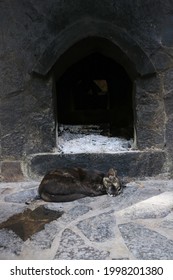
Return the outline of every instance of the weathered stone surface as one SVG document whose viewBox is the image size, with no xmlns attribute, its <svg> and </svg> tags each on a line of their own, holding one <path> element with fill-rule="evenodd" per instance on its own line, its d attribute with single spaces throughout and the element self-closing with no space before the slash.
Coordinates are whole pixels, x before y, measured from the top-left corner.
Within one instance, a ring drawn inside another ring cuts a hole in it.
<svg viewBox="0 0 173 280">
<path fill-rule="evenodd" d="M 137 77 L 145 77 L 145 81 L 140 82 L 140 86 L 143 91 L 153 96 L 151 100 L 148 96 L 146 104 L 136 103 L 137 107 L 134 111 L 138 147 L 143 150 L 150 147 L 165 149 L 165 145 L 171 155 L 168 159 L 169 171 L 172 167 L 171 156 L 172 158 L 171 141 L 173 133 L 172 124 L 172 94 L 171 90 L 172 80 L 173 57 L 172 0 L 145 1 L 129 0 L 118 1 L 98 0 L 79 1 L 49 0 L 38 1 L 32 0 L 11 1 L 9 5 L 6 0 L 1 0 L 0 5 L 1 30 L 0 51 L 0 103 L 1 137 L 1 154 L 2 160 L 24 160 L 25 156 L 35 153 L 43 153 L 52 152 L 56 145 L 56 96 L 51 76 L 54 76 L 54 66 L 58 59 L 76 43 L 87 37 L 98 37 L 108 40 L 114 47 L 115 52 L 103 48 L 103 46 L 99 46 L 99 51 L 105 53 L 109 56 L 115 54 L 113 58 L 126 69 L 134 84 Z M 132 166 L 134 176 L 147 174 L 148 176 L 157 174 L 158 170 L 162 170 L 162 163 L 166 160 L 157 157 L 158 169 L 154 163 L 154 158 L 151 169 L 149 163 L 148 172 L 140 172 L 138 167 Z M 79 58 L 72 56 L 69 61 L 57 70 L 56 74 L 59 75 Z M 81 55 L 85 56 L 91 51 L 95 50 L 94 45 L 91 49 L 81 50 Z M 162 87 L 170 95 L 165 97 L 165 110 L 164 108 L 162 92 Z M 150 77 L 156 73 L 165 73 L 162 84 L 157 75 Z M 134 158 L 142 161 L 144 166 L 148 166 L 142 158 Z M 34 71 L 44 76 L 33 75 Z M 139 92 L 134 92 L 134 98 Z M 129 170 L 125 167 L 125 174 Z M 162 100 L 157 100 L 159 95 Z M 163 115 L 166 109 L 166 116 Z"/>
<path fill-rule="evenodd" d="M 143 260 L 148 259 L 148 260 L 161 259 L 173 259 L 173 240 L 170 240 L 155 231 L 150 230 L 142 226 L 135 224 L 128 222 L 130 223 L 119 225 L 119 228 L 122 235 L 124 239 L 125 243 L 129 249 L 137 259 Z M 150 242 L 148 242 L 148 238 L 150 238 Z"/>
<path fill-rule="evenodd" d="M 173 155 L 172 135 L 173 133 L 173 115 L 172 113 L 170 117 L 169 115 L 169 117 L 166 124 L 166 146 L 168 150 L 168 157 L 169 155 L 171 159 Z"/>
<path fill-rule="evenodd" d="M 10 230 L 10 231 L 3 229 L 1 230 L 0 231 L 0 259 L 4 259 L 9 258 L 9 254 L 11 258 L 19 255 L 20 254 L 23 243 L 23 242 L 14 232 Z"/>
<path fill-rule="evenodd" d="M 162 220 L 160 224 L 161 227 L 163 228 L 170 229 L 172 232 L 173 224 L 173 212 L 171 212 L 168 216 L 164 217 L 166 218 Z"/>
<path fill-rule="evenodd" d="M 173 71 L 172 69 L 168 69 L 170 70 L 165 71 L 163 79 L 164 83 L 164 101 L 165 107 L 166 121 L 166 125 L 165 134 L 166 144 L 168 155 L 167 154 L 168 160 L 168 165 L 170 169 L 171 178 L 173 175 L 173 168 L 172 164 L 173 150 L 172 140 L 173 130 Z"/>
<path fill-rule="evenodd" d="M 75 1 L 67 6 L 67 3 L 59 1 L 58 8 L 53 1 L 52 5 L 55 9 L 51 10 L 49 5 L 45 5 L 40 8 L 38 4 L 33 3 L 33 7 L 34 6 L 44 14 L 50 11 L 49 18 L 53 19 L 51 26 L 51 31 L 54 31 L 55 26 L 60 29 L 60 26 L 64 27 L 64 23 L 67 22 L 70 26 L 70 21 L 74 23 L 77 19 L 81 19 L 85 16 L 85 23 L 88 19 L 88 17 L 101 19 L 108 23 L 110 21 L 117 26 L 122 27 L 130 33 L 131 37 L 135 39 L 135 43 L 137 41 L 148 54 L 152 49 L 152 48 L 157 49 L 159 48 L 162 49 L 160 41 L 158 34 L 162 35 L 166 44 L 170 45 L 170 41 L 168 42 L 167 32 L 162 27 L 162 33 L 159 28 L 163 25 L 163 21 L 166 17 L 166 13 L 170 8 L 171 3 L 165 2 L 157 1 L 157 4 L 151 4 L 150 0 L 144 2 L 136 3 L 136 0 L 131 2 L 127 1 L 112 1 L 108 3 L 108 0 L 103 1 L 101 5 L 97 0 L 94 1 L 80 2 Z M 152 54 L 152 59 L 157 63 L 159 67 L 162 61 L 162 67 L 168 67 L 169 61 L 162 60 L 161 55 L 157 55 L 157 51 Z M 169 35 L 171 32 L 171 24 L 172 26 L 171 15 L 165 23 L 168 31 L 169 29 Z M 95 30 L 95 25 L 93 25 L 91 31 Z M 137 43 L 135 46 L 135 52 L 137 52 Z M 60 24 L 55 25 L 58 19 Z M 131 19 L 131 14 L 133 14 L 133 22 Z M 141 57 L 139 55 L 138 60 L 141 61 Z M 62 35 L 61 39 L 64 39 L 64 36 Z M 58 9 L 60 4 L 61 9 Z M 63 24 L 61 23 L 63 18 Z M 108 26 L 105 23 L 104 26 Z"/>
<path fill-rule="evenodd" d="M 148 94 L 148 96 L 152 96 L 156 98 L 161 98 L 161 91 L 160 91 L 162 84 L 162 80 L 158 73 L 149 77 L 139 78 L 135 81 L 135 85 L 137 89 L 138 94 Z"/>
<path fill-rule="evenodd" d="M 67 167 L 77 166 L 84 168 L 91 168 L 99 170 L 105 172 L 112 166 L 118 170 L 119 176 L 136 177 L 141 178 L 147 176 L 153 176 L 161 173 L 165 170 L 163 170 L 165 160 L 165 156 L 164 151 L 154 150 L 143 152 L 139 151 L 109 154 L 45 154 L 35 155 L 28 161 L 29 173 L 31 177 L 43 176 L 49 171 L 58 168 L 66 166 Z"/>
<path fill-rule="evenodd" d="M 46 224 L 44 228 L 44 230 L 40 231 L 37 233 L 31 236 L 31 238 L 30 238 L 32 242 L 31 242 L 34 247 L 38 247 L 40 249 L 47 249 L 51 248 L 52 243 L 54 239 L 61 230 L 62 229 L 60 225 L 59 225 L 55 222 L 51 222 L 50 224 Z"/>
<path fill-rule="evenodd" d="M 160 148 L 164 148 L 165 142 L 164 136 L 165 120 L 165 111 L 164 104 L 162 98 L 162 91 L 161 80 L 159 76 L 154 76 L 147 79 L 138 79 L 136 82 L 136 94 L 135 98 L 136 108 L 136 122 L 137 144 L 138 149 L 152 148 L 150 147 Z"/>
<path fill-rule="evenodd" d="M 173 259 L 173 236 L 172 232 L 173 228 L 172 196 L 173 188 L 173 180 L 147 179 L 142 181 L 136 180 L 128 183 L 123 193 L 116 197 L 103 196 L 86 198 L 66 203 L 50 203 L 39 200 L 31 202 L 28 207 L 26 204 L 4 202 L 4 197 L 18 192 L 26 187 L 29 190 L 36 186 L 37 182 L 0 183 L 0 220 L 2 227 L 6 227 L 16 220 L 7 218 L 14 216 L 18 218 L 11 228 L 17 232 L 22 239 L 25 230 L 25 243 L 11 231 L 4 229 L 0 229 L 0 259 L 70 259 L 104 259 L 156 259 Z M 34 221 L 28 219 L 23 214 L 26 209 L 30 209 L 31 217 Z M 40 231 L 33 234 L 31 221 Z M 49 214 L 57 219 L 49 223 L 48 218 Z M 19 221 L 19 217 L 22 217 L 25 224 L 25 229 Z M 38 225 L 43 220 L 43 227 L 40 229 Z M 52 210 L 52 215 L 47 209 Z M 44 221 L 48 221 L 47 225 Z"/>
<path fill-rule="evenodd" d="M 158 197 L 157 196 L 165 192 L 169 192 L 172 191 L 172 186 L 163 181 L 154 180 L 150 182 L 148 186 L 145 182 L 137 182 L 139 181 L 128 183 L 127 186 L 123 189 L 123 193 L 122 193 L 116 197 L 111 197 L 107 195 L 97 197 L 97 207 L 105 209 L 109 207 L 113 207 L 114 210 L 119 211 L 126 208 L 126 212 L 130 211 L 129 207 L 138 203 L 144 200 L 146 200 L 154 196 Z M 89 205 L 94 209 L 95 207 L 95 199 L 87 197 L 78 201 L 82 204 L 86 203 Z M 171 207 L 167 207 L 163 213 L 159 212 L 155 209 L 152 208 L 153 213 L 152 211 L 151 215 L 153 215 L 157 216 L 161 215 L 161 216 L 166 214 L 169 213 Z M 147 206 L 145 209 L 148 214 L 149 215 L 150 215 Z M 130 219 L 132 217 L 129 212 Z M 141 215 L 145 216 L 143 215 L 141 209 Z M 161 210 L 160 206 L 159 204 L 158 206 Z M 151 211 L 151 207 L 149 207 L 150 209 Z"/>
<path fill-rule="evenodd" d="M 172 68 L 164 72 L 163 82 L 164 88 L 164 94 L 167 95 L 167 94 L 172 92 L 173 86 L 173 70 Z"/>
<path fill-rule="evenodd" d="M 53 103 L 52 94 L 52 79 L 47 79 L 43 81 L 42 79 L 34 78 L 28 84 L 24 92 L 25 96 L 25 107 L 26 125 L 27 129 L 24 150 L 25 154 L 31 154 L 37 152 L 37 153 L 42 151 L 47 152 L 52 151 L 55 145 L 55 120 L 53 114 L 54 107 Z"/>
<path fill-rule="evenodd" d="M 115 216 L 113 211 L 109 211 L 111 212 L 101 214 L 97 216 L 86 219 L 78 223 L 77 226 L 90 241 L 97 242 L 103 242 L 106 240 L 113 239 L 111 238 L 115 237 L 115 231 L 114 233 L 116 222 Z"/>
<path fill-rule="evenodd" d="M 164 99 L 165 105 L 165 112 L 168 117 L 169 120 L 170 116 L 172 119 L 173 105 L 173 90 L 169 92 L 165 95 Z"/>
<path fill-rule="evenodd" d="M 109 252 L 94 249 L 92 246 L 88 246 L 81 238 L 78 234 L 69 229 L 65 229 L 63 233 L 61 238 L 60 245 L 54 258 L 55 259 L 64 259 L 68 260 L 68 259 L 72 260 L 77 259 L 86 259 L 84 260 L 95 259 L 107 259 L 109 256 Z"/>
<path fill-rule="evenodd" d="M 7 94 L 2 100 L 1 106 L 2 110 L 1 122 L 2 132 L 2 157 L 8 159 L 8 157 L 16 159 L 20 158 L 22 159 L 25 155 L 29 153 L 33 153 L 43 151 L 47 152 L 52 150 L 54 146 L 54 121 L 52 104 L 52 89 L 51 80 L 44 81 L 34 77 L 31 81 L 26 83 L 24 88 L 22 91 L 18 91 L 14 93 Z"/>
<path fill-rule="evenodd" d="M 0 223 L 7 220 L 10 217 L 14 215 L 22 212 L 26 209 L 26 205 L 22 204 L 17 204 L 13 203 L 7 204 L 9 203 L 1 203 L 0 206 Z"/>
<path fill-rule="evenodd" d="M 173 192 L 165 192 L 163 193 L 155 196 L 138 203 L 135 204 L 120 211 L 119 214 L 126 218 L 131 219 L 129 220 L 138 219 L 151 219 L 162 218 L 168 215 L 172 211 L 173 207 Z"/>
<path fill-rule="evenodd" d="M 21 90 L 17 90 L 13 93 L 8 93 L 5 97 L 1 99 L 0 104 L 0 109 L 1 129 L 1 133 L 2 141 L 1 139 L 2 150 L 2 154 L 1 152 L 2 159 L 5 159 L 10 160 L 8 159 L 16 160 L 21 159 L 22 153 L 23 155 L 23 150 L 25 143 L 25 136 L 26 128 L 25 124 L 26 118 L 25 119 L 24 98 Z"/>
<path fill-rule="evenodd" d="M 85 205 L 78 205 L 74 207 L 65 213 L 62 217 L 62 221 L 66 222 L 70 223 L 69 222 L 73 221 L 78 217 L 87 213 L 88 213 L 88 211 L 92 210 L 92 208 Z"/>
<path fill-rule="evenodd" d="M 12 194 L 5 196 L 5 199 L 3 199 L 7 202 L 23 203 L 30 202 L 30 200 L 34 200 L 35 198 L 38 194 L 38 192 L 36 188 L 33 189 L 25 190 Z"/>
<path fill-rule="evenodd" d="M 2 162 L 1 167 L 2 180 L 8 182 L 8 181 L 11 182 L 23 181 L 24 179 L 24 175 L 21 168 L 21 162 L 14 161 L 16 162 L 10 161 L 6 161 L 8 162 Z"/>
</svg>

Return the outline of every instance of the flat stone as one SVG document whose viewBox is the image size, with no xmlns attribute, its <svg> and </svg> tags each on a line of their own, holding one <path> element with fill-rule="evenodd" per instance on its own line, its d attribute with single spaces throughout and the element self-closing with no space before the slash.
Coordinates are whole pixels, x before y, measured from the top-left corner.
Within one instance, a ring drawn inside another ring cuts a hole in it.
<svg viewBox="0 0 173 280">
<path fill-rule="evenodd" d="M 19 192 L 17 192 L 13 194 L 7 195 L 4 200 L 7 202 L 24 203 L 29 201 L 35 198 L 38 194 L 38 193 L 37 189 L 33 188 L 35 189 L 24 190 Z"/>
<path fill-rule="evenodd" d="M 48 203 L 44 205 L 46 209 L 57 211 L 61 211 L 67 207 L 64 206 L 67 206 L 62 203 L 50 202 L 52 203 Z"/>
<path fill-rule="evenodd" d="M 62 227 L 55 222 L 51 222 L 51 223 L 45 225 L 44 230 L 41 231 L 31 236 L 31 241 L 34 246 L 35 247 L 39 247 L 37 248 L 44 250 L 42 249 L 47 249 L 51 248 L 52 243 L 57 234 L 61 231 Z"/>
<path fill-rule="evenodd" d="M 142 260 L 152 260 L 157 259 L 155 260 L 163 259 L 172 260 L 173 258 L 173 240 L 168 239 L 162 235 L 143 226 L 132 223 L 128 223 L 119 225 L 119 229 L 121 233 L 126 245 L 131 252 L 135 257 L 136 258 Z"/>
<path fill-rule="evenodd" d="M 160 224 L 161 227 L 164 228 L 168 229 L 173 230 L 173 212 L 171 212 L 168 216 L 164 217 L 166 218 L 162 220 Z"/>
<path fill-rule="evenodd" d="M 35 189 L 37 193 L 37 191 L 39 184 L 38 182 L 34 182 L 30 181 L 32 182 L 16 182 L 0 183 L 0 201 L 5 201 L 11 202 L 11 200 L 15 200 L 14 202 L 20 203 L 24 200 L 20 198 L 22 197 L 21 196 L 22 192 L 26 192 L 27 190 L 31 190 L 27 192 L 30 193 L 29 197 L 32 196 L 32 192 L 34 192 L 30 189 Z M 34 197 L 30 198 L 33 199 L 33 198 Z M 16 194 L 18 193 L 19 195 Z M 6 200 L 5 199 L 6 197 Z"/>
<path fill-rule="evenodd" d="M 26 190 L 27 189 L 38 188 L 39 187 L 40 181 L 31 181 L 27 182 L 23 182 L 20 184 L 21 188 L 22 189 Z"/>
<path fill-rule="evenodd" d="M 104 242 L 107 240 L 109 240 L 115 237 L 115 226 L 116 222 L 115 218 L 114 211 L 110 211 L 110 212 L 99 214 L 98 215 L 84 220 L 78 223 L 77 226 L 88 239 L 93 242 Z"/>
<path fill-rule="evenodd" d="M 11 230 L 9 231 L 5 229 L 1 229 L 3 230 L 0 230 L 0 259 L 6 259 L 6 253 L 7 255 L 9 254 L 14 257 L 17 256 L 21 255 L 20 254 L 23 243 L 23 241 L 12 231 Z"/>
<path fill-rule="evenodd" d="M 2 188 L 0 189 L 1 199 L 2 197 L 2 196 L 13 193 L 13 189 L 11 188 L 5 187 L 7 188 Z"/>
<path fill-rule="evenodd" d="M 61 220 L 65 222 L 69 222 L 73 221 L 78 217 L 85 214 L 91 210 L 92 210 L 92 208 L 85 205 L 81 205 L 83 204 L 79 205 L 78 205 L 74 207 L 67 212 L 63 215 Z"/>
<path fill-rule="evenodd" d="M 91 161 L 92 163 L 92 168 L 107 173 L 110 167 L 111 162 L 111 167 L 114 166 L 118 171 L 119 176 L 126 176 L 132 178 L 136 177 L 141 178 L 148 176 L 152 176 L 156 175 L 161 174 L 163 169 L 165 160 L 165 152 L 162 150 L 153 150 L 141 151 L 137 150 L 135 151 L 111 153 L 96 153 L 88 154 L 90 153 L 76 154 L 56 154 L 52 153 L 32 155 L 28 160 L 28 166 L 31 179 L 32 178 L 38 178 L 38 176 L 44 176 L 48 172 L 65 166 L 69 168 L 75 166 L 79 166 L 82 168 L 91 168 Z M 157 161 L 157 165 L 155 164 Z"/>
<path fill-rule="evenodd" d="M 35 187 L 36 189 L 39 185 L 40 181 L 34 181 L 28 180 L 30 181 L 14 182 L 1 182 L 0 185 L 0 192 L 1 190 L 1 189 L 8 188 L 13 190 L 13 192 L 15 191 L 19 191 L 23 189 L 26 190 L 26 189 L 30 189 Z"/>
<path fill-rule="evenodd" d="M 104 196 L 97 197 L 97 205 L 96 203 L 96 199 L 90 198 L 86 198 L 79 200 L 79 203 L 86 203 L 92 207 L 94 210 L 95 206 L 97 208 L 105 209 L 103 208 L 113 207 L 114 210 L 118 211 L 128 207 L 135 204 L 139 202 L 160 194 L 166 191 L 171 191 L 173 182 L 168 183 L 168 181 L 160 180 L 152 180 L 150 181 L 139 181 L 128 183 L 121 194 L 115 197 L 111 197 L 107 195 L 102 195 Z"/>
<path fill-rule="evenodd" d="M 60 245 L 54 258 L 55 259 L 67 259 L 65 260 L 83 259 L 87 260 L 92 259 L 107 259 L 109 256 L 109 252 L 96 249 L 94 247 L 86 245 L 85 243 L 78 234 L 69 229 L 65 229 L 63 233 L 61 238 Z"/>
<path fill-rule="evenodd" d="M 173 207 L 173 192 L 166 192 L 159 195 L 150 198 L 141 202 L 135 204 L 120 211 L 119 210 L 119 215 L 123 216 L 124 218 L 133 219 L 143 219 L 158 218 L 162 218 L 166 216 L 172 211 Z"/>
<path fill-rule="evenodd" d="M 7 219 L 13 215 L 18 214 L 22 212 L 26 209 L 26 205 L 22 204 L 18 204 L 10 203 L 11 204 L 5 203 L 0 203 L 0 223 L 7 220 Z"/>
</svg>

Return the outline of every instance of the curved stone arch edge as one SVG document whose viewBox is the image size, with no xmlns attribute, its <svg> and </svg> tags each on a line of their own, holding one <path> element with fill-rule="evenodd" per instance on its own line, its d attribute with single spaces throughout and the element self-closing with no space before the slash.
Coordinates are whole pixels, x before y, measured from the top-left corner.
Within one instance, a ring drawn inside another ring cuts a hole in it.
<svg viewBox="0 0 173 280">
<path fill-rule="evenodd" d="M 93 20 L 86 18 L 85 19 L 78 21 L 62 30 L 53 40 L 46 48 L 32 69 L 31 74 L 35 73 L 42 76 L 46 76 L 55 64 L 60 57 L 67 51 L 77 43 L 84 39 L 94 37 L 106 39 L 120 49 L 120 50 L 127 58 L 130 62 L 132 67 L 136 70 L 136 75 L 144 76 L 156 74 L 156 70 L 151 60 L 146 53 L 134 38 L 133 38 L 123 29 L 111 23 L 103 21 Z"/>
</svg>

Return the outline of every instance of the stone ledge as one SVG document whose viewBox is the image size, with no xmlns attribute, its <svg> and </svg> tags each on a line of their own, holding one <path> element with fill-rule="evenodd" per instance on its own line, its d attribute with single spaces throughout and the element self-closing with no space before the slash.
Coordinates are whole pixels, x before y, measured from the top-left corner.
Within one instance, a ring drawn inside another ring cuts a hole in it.
<svg viewBox="0 0 173 280">
<path fill-rule="evenodd" d="M 59 154 L 53 154 L 49 153 L 45 154 L 37 154 L 30 156 L 27 160 L 28 173 L 31 178 L 37 178 L 45 175 L 48 171 L 53 170 L 57 168 L 70 167 L 77 167 L 97 169 L 101 171 L 106 172 L 111 167 L 117 168 L 119 176 L 133 178 L 141 178 L 155 176 L 164 173 L 165 156 L 165 152 L 162 150 L 153 150 L 139 151 L 135 151 L 125 152 L 97 154 Z"/>
</svg>

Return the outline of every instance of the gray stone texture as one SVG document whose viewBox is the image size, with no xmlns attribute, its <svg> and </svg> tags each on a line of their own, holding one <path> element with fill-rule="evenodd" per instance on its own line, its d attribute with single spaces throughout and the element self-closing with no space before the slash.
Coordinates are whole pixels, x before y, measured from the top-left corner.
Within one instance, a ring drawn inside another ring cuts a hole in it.
<svg viewBox="0 0 173 280">
<path fill-rule="evenodd" d="M 160 259 L 167 260 L 165 259 L 172 260 L 173 258 L 173 240 L 170 240 L 158 233 L 154 231 L 148 229 L 143 226 L 142 226 L 135 224 L 128 222 L 130 223 L 119 225 L 119 228 L 123 238 L 124 238 L 125 243 L 137 259 L 144 260 L 156 260 Z M 150 242 L 148 242 L 148 237 L 150 237 Z"/>
<path fill-rule="evenodd" d="M 106 213 L 95 216 L 88 219 L 86 219 L 78 223 L 77 226 L 88 239 L 93 242 L 104 242 L 108 239 L 114 238 L 115 236 L 115 228 L 111 226 L 113 225 L 116 226 L 116 221 L 114 212 L 112 211 L 107 213 Z"/>
<path fill-rule="evenodd" d="M 63 233 L 61 238 L 60 245 L 55 256 L 55 259 L 65 259 L 69 260 L 78 259 L 84 259 L 86 260 L 93 259 L 93 255 L 95 260 L 98 259 L 98 260 L 105 259 L 109 256 L 109 252 L 106 252 L 94 249 L 92 246 L 87 246 L 84 241 L 80 238 L 80 236 L 71 230 L 70 229 L 66 229 Z"/>
<path fill-rule="evenodd" d="M 13 194 L 6 195 L 5 200 L 7 202 L 21 203 L 25 203 L 29 202 L 38 195 L 38 193 L 37 189 L 33 188 L 35 189 L 24 190 Z"/>
<path fill-rule="evenodd" d="M 92 208 L 87 206 L 88 205 L 78 205 L 74 207 L 73 208 L 66 212 L 62 218 L 62 221 L 68 223 L 72 221 L 77 218 L 77 217 L 85 214 L 89 212 L 88 211 L 92 210 Z"/>
<path fill-rule="evenodd" d="M 31 243 L 33 247 L 37 247 L 37 251 L 39 249 L 43 250 L 51 248 L 53 240 L 54 240 L 56 236 L 61 230 L 61 226 L 58 226 L 55 221 L 45 225 L 44 230 L 34 234 L 31 237 Z"/>
<path fill-rule="evenodd" d="M 76 166 L 77 167 L 87 168 L 91 168 L 91 163 L 93 169 L 97 169 L 106 173 L 112 166 L 118 170 L 119 176 L 132 178 L 134 177 L 143 178 L 146 176 L 152 176 L 157 175 L 164 172 L 165 155 L 162 150 L 153 150 L 144 152 L 138 151 L 134 151 L 122 153 L 108 154 L 43 154 L 32 156 L 28 161 L 28 172 L 32 178 L 36 178 L 39 176 L 43 176 L 49 171 L 53 170 L 57 168 L 70 167 Z"/>
<path fill-rule="evenodd" d="M 137 141 L 137 148 L 143 151 L 148 148 L 153 149 L 148 158 L 153 157 L 152 153 L 156 153 L 154 161 L 148 167 L 143 157 L 137 159 L 137 164 L 130 169 L 139 170 L 141 163 L 146 169 L 147 176 L 158 174 L 157 170 L 163 173 L 163 163 L 169 173 L 173 168 L 171 159 L 173 155 L 172 141 L 173 129 L 173 118 L 172 107 L 173 101 L 172 86 L 173 53 L 172 0 L 159 1 L 149 0 L 144 1 L 132 0 L 110 0 L 90 0 L 84 1 L 75 0 L 71 1 L 65 0 L 29 0 L 13 1 L 1 0 L 0 5 L 0 106 L 1 161 L 19 161 L 28 163 L 27 159 L 31 154 L 46 153 L 52 153 L 56 145 L 56 118 L 54 84 L 54 72 L 56 67 L 58 73 L 62 74 L 62 68 L 58 69 L 59 58 L 71 47 L 76 43 L 88 37 L 100 37 L 109 41 L 115 48 L 115 60 L 124 66 L 131 78 L 134 85 L 134 110 Z M 16 170 L 14 175 L 8 174 L 7 166 L 3 171 L 5 180 L 21 180 L 22 172 L 19 174 L 20 167 Z M 165 158 L 158 156 L 156 149 L 164 149 Z M 50 167 L 48 162 L 49 158 L 45 158 L 46 164 Z M 86 56 L 88 49 L 84 54 L 81 50 L 81 55 Z M 63 71 L 69 66 L 67 62 Z M 71 58 L 70 65 L 74 62 Z M 113 50 L 109 56 L 113 56 Z M 73 58 L 77 61 L 77 57 Z"/>
<path fill-rule="evenodd" d="M 3 229 L 1 230 L 0 231 L 0 259 L 3 259 L 4 259 L 9 253 L 11 257 L 14 257 L 20 255 L 22 246 L 23 245 L 23 241 L 12 231 L 8 231 L 8 230 Z M 4 258 L 1 258 L 1 253 L 3 257 Z"/>
<path fill-rule="evenodd" d="M 24 175 L 21 166 L 21 162 L 17 161 L 3 161 L 1 167 L 1 177 L 3 181 L 12 182 L 23 181 L 24 179 Z"/>
<path fill-rule="evenodd" d="M 26 205 L 22 204 L 19 205 L 14 203 L 15 204 L 11 203 L 10 204 L 6 203 L 3 203 L 2 205 L 1 203 L 0 212 L 0 220 L 1 222 L 5 221 L 10 217 L 13 215 L 18 214 L 22 212 L 26 209 Z"/>
<path fill-rule="evenodd" d="M 2 138 L 2 158 L 18 159 L 22 159 L 27 154 L 39 152 L 43 152 L 51 151 L 54 144 L 54 131 L 53 133 L 54 128 L 52 112 L 51 99 L 52 94 L 50 89 L 52 84 L 32 78 L 32 80 L 25 85 L 25 89 L 19 93 L 11 93 L 5 96 L 2 100 L 1 105 L 3 116 L 1 116 Z"/>
<path fill-rule="evenodd" d="M 147 199 L 141 202 L 126 208 L 119 212 L 119 214 L 124 216 L 124 217 L 132 220 L 137 219 L 150 219 L 163 218 L 167 216 L 168 214 L 172 212 L 173 206 L 173 192 L 166 192 L 166 191 L 163 193 Z"/>
<path fill-rule="evenodd" d="M 64 203 L 50 203 L 40 200 L 35 200 L 35 192 L 27 192 L 34 189 L 36 193 L 38 186 L 38 182 L 34 182 L 0 183 L 0 224 L 1 228 L 0 233 L 0 259 L 60 259 L 64 260 L 83 259 L 101 259 L 105 260 L 110 259 L 119 260 L 128 259 L 132 260 L 137 259 L 159 259 L 173 259 L 173 184 L 173 180 L 149 179 L 141 181 L 132 181 L 128 183 L 122 194 L 115 197 L 110 197 L 106 195 L 95 197 L 88 197 L 70 202 Z M 20 203 L 20 195 L 23 200 L 30 200 L 29 204 Z M 26 235 L 22 241 L 23 231 L 24 227 L 26 231 Z M 11 193 L 13 202 L 7 201 Z M 15 222 L 10 226 L 9 221 Z M 29 216 L 25 215 L 27 209 Z M 22 217 L 19 224 L 19 216 Z M 41 221 L 41 227 L 38 226 Z"/>
<path fill-rule="evenodd" d="M 173 212 L 172 212 L 162 221 L 160 226 L 164 228 L 169 229 L 172 231 L 173 223 Z"/>
<path fill-rule="evenodd" d="M 136 124 L 137 142 L 137 147 L 140 149 L 150 148 L 153 147 L 163 149 L 165 144 L 164 139 L 165 117 L 164 104 L 162 96 L 162 89 L 161 79 L 159 76 L 155 77 L 136 80 L 136 93 L 135 97 L 136 109 L 136 118 L 137 126 Z"/>
</svg>

